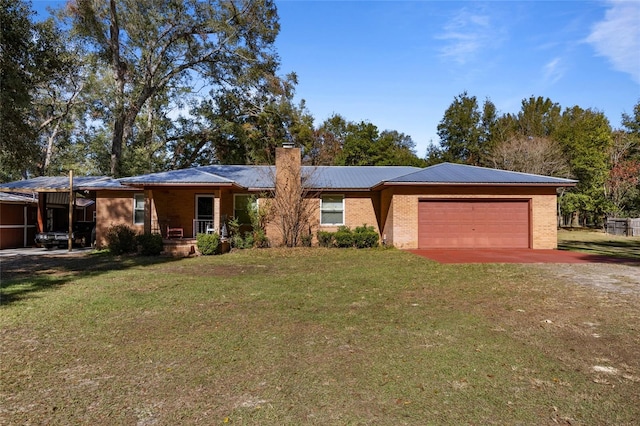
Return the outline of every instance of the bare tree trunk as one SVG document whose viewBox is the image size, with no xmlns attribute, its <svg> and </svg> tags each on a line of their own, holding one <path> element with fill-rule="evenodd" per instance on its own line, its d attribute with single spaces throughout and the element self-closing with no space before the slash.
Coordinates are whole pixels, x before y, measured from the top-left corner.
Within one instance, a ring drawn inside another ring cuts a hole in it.
<svg viewBox="0 0 640 426">
<path fill-rule="evenodd" d="M 110 0 L 110 13 L 111 17 L 110 26 L 110 37 L 111 61 L 113 68 L 116 85 L 115 114 L 114 129 L 112 139 L 112 143 L 110 167 L 110 172 L 113 177 L 119 177 L 121 170 L 121 161 L 125 122 L 125 82 L 126 66 L 121 60 L 120 53 L 119 30 L 120 32 L 115 0 Z"/>
<path fill-rule="evenodd" d="M 54 141 L 57 136 L 59 129 L 60 125 L 60 121 L 57 121 L 51 133 L 47 138 L 47 146 L 44 161 L 42 165 L 41 175 L 44 176 L 50 165 L 53 152 Z"/>
</svg>

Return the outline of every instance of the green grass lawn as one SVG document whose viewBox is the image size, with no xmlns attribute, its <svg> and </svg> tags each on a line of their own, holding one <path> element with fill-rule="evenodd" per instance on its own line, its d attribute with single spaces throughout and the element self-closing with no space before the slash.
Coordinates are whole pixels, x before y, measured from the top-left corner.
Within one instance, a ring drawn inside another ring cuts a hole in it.
<svg viewBox="0 0 640 426">
<path fill-rule="evenodd" d="M 558 248 L 562 250 L 568 250 L 601 255 L 634 259 L 640 261 L 640 237 L 629 237 L 613 235 L 598 231 L 582 229 L 577 229 L 573 230 L 560 230 L 558 233 Z"/>
<path fill-rule="evenodd" d="M 442 265 L 399 250 L 311 249 L 246 250 L 221 256 L 175 260 L 121 259 L 104 255 L 82 258 L 73 265 L 3 282 L 3 304 L 0 308 L 0 424 L 189 424 L 316 425 L 376 424 L 637 424 L 640 420 L 639 297 L 600 293 L 594 289 L 572 285 L 531 265 Z"/>
</svg>

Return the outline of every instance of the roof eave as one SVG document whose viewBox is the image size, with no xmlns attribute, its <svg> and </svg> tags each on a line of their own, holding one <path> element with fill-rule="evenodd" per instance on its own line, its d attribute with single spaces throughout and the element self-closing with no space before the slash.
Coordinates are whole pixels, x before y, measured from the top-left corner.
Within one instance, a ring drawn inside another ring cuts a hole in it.
<svg viewBox="0 0 640 426">
<path fill-rule="evenodd" d="M 217 183 L 195 182 L 184 183 L 168 182 L 154 183 L 144 182 L 122 182 L 122 185 L 126 187 L 140 188 L 151 187 L 193 187 L 195 186 L 199 187 L 204 186 L 227 187 L 235 187 L 245 189 L 243 186 L 231 182 L 227 183 Z"/>
<path fill-rule="evenodd" d="M 373 190 L 381 189 L 382 187 L 401 186 L 484 186 L 490 186 L 511 187 L 515 186 L 538 187 L 572 187 L 576 186 L 577 182 L 539 183 L 523 183 L 499 182 L 495 183 L 487 182 L 383 182 L 371 188 Z"/>
<path fill-rule="evenodd" d="M 367 192 L 371 191 L 371 188 L 359 187 L 334 187 L 336 188 L 330 187 L 305 187 L 305 190 L 312 191 L 329 192 Z"/>
</svg>

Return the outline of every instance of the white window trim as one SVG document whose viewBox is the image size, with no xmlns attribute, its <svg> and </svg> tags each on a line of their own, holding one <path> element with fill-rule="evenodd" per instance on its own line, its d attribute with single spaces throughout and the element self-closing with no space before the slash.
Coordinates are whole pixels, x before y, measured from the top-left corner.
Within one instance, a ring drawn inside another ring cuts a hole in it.
<svg viewBox="0 0 640 426">
<path fill-rule="evenodd" d="M 133 224 L 136 225 L 144 225 L 144 213 L 145 197 L 144 193 L 136 193 L 133 197 Z M 141 222 L 136 222 L 136 212 L 141 210 L 143 214 L 142 217 L 143 218 Z M 142 205 L 143 205 L 142 209 L 138 209 L 137 206 L 137 199 L 141 197 L 142 199 Z"/>
<path fill-rule="evenodd" d="M 343 226 L 345 223 L 345 196 L 341 194 L 330 194 L 332 195 L 326 194 L 328 195 L 321 195 L 320 200 L 320 226 Z M 323 207 L 323 199 L 326 197 L 341 197 L 342 199 L 342 218 L 340 223 L 323 223 L 322 219 Z"/>
</svg>

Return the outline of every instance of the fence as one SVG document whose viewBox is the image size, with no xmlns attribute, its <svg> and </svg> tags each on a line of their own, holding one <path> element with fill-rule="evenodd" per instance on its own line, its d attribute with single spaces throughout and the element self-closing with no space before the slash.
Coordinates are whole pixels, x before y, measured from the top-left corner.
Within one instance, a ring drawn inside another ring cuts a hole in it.
<svg viewBox="0 0 640 426">
<path fill-rule="evenodd" d="M 608 234 L 616 235 L 633 236 L 640 236 L 640 218 L 607 218 L 606 229 Z"/>
</svg>

